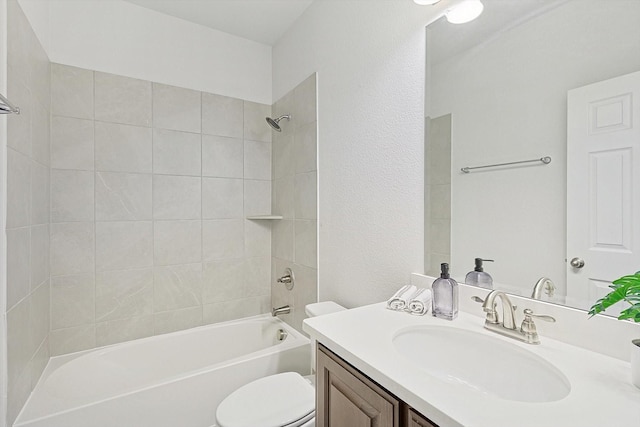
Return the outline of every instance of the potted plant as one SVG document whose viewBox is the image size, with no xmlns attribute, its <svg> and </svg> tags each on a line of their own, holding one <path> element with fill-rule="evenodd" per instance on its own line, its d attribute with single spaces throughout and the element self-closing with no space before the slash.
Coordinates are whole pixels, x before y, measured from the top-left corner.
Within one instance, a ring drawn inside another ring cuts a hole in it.
<svg viewBox="0 0 640 427">
<path fill-rule="evenodd" d="M 630 306 L 620 312 L 618 319 L 623 320 L 629 320 L 640 323 L 640 271 L 632 275 L 624 276 L 612 282 L 610 287 L 612 291 L 596 302 L 588 312 L 592 316 L 602 312 L 613 305 L 619 302 L 627 302 Z M 640 339 L 634 339 L 632 343 L 631 365 L 632 381 L 635 386 L 640 388 Z"/>
</svg>

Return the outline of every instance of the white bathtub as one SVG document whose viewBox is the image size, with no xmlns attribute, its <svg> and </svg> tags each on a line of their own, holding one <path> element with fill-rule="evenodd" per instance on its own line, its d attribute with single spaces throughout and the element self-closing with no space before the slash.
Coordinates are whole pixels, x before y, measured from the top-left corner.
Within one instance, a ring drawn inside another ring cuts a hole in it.
<svg viewBox="0 0 640 427">
<path fill-rule="evenodd" d="M 216 407 L 231 391 L 257 378 L 286 371 L 295 371 L 305 375 L 310 371 L 310 347 L 308 339 L 280 320 L 267 315 L 252 317 L 123 343 L 79 353 L 52 358 L 14 426 L 22 427 L 207 427 L 214 424 Z M 287 331 L 287 337 L 281 341 L 277 338 L 279 329 Z"/>
</svg>

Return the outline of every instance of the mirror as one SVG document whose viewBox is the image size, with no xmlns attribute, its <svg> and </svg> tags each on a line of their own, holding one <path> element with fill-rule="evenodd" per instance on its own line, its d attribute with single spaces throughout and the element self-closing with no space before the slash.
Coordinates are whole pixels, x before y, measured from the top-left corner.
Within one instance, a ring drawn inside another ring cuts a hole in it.
<svg viewBox="0 0 640 427">
<path fill-rule="evenodd" d="M 441 18 L 427 27 L 425 186 L 425 270 L 428 275 L 438 275 L 440 262 L 450 262 L 452 276 L 461 282 L 474 267 L 474 258 L 493 259 L 483 267 L 493 278 L 494 288 L 525 296 L 531 296 L 534 285 L 540 278 L 547 277 L 556 285 L 552 296 L 543 290 L 541 299 L 586 309 L 607 291 L 608 280 L 592 281 L 589 291 L 573 293 L 570 281 L 577 278 L 586 283 L 589 276 L 566 261 L 583 255 L 566 252 L 573 242 L 567 240 L 568 229 L 584 215 L 572 216 L 573 208 L 567 206 L 567 167 L 574 159 L 567 157 L 568 94 L 571 90 L 640 71 L 640 1 L 633 0 L 483 0 L 485 11 L 477 20 L 463 25 L 454 25 Z M 531 162 L 461 171 L 464 167 L 487 166 L 535 159 Z M 634 270 L 617 271 L 608 281 L 640 269 L 640 263 L 636 260 Z M 548 164 L 539 161 L 543 156 L 552 159 Z M 619 224 L 613 221 L 608 224 L 617 230 Z"/>
</svg>

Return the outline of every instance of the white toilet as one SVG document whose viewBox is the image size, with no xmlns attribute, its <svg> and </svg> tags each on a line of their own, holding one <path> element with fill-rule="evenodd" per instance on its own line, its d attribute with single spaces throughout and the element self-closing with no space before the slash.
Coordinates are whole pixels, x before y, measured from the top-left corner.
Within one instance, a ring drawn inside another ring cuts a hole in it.
<svg viewBox="0 0 640 427">
<path fill-rule="evenodd" d="M 260 378 L 237 389 L 223 400 L 217 409 L 216 413 L 217 425 L 221 427 L 315 427 L 315 385 L 312 376 L 304 377 L 295 372 L 288 372 Z M 345 308 L 334 302 L 328 301 L 308 305 L 304 308 L 307 316 L 312 317 L 344 310 Z M 312 348 L 312 363 L 315 362 L 315 353 Z"/>
</svg>

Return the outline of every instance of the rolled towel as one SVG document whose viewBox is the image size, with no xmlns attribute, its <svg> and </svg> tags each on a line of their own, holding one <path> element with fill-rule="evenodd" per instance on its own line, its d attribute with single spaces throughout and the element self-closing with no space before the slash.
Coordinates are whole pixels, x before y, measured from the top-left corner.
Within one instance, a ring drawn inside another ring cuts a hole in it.
<svg viewBox="0 0 640 427">
<path fill-rule="evenodd" d="M 407 309 L 411 314 L 416 315 L 425 315 L 429 310 L 431 304 L 432 294 L 431 289 L 422 288 L 414 294 L 411 298 L 408 303 Z"/>
<path fill-rule="evenodd" d="M 411 298 L 417 291 L 417 287 L 412 285 L 406 285 L 398 290 L 387 302 L 387 308 L 393 310 L 401 311 L 406 309 Z"/>
</svg>

